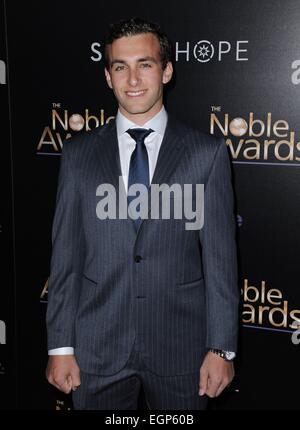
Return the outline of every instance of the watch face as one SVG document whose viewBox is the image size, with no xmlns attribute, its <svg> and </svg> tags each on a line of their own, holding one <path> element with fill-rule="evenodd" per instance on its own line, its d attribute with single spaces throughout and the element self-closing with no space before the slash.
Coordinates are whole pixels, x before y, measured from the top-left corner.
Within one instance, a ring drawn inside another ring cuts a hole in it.
<svg viewBox="0 0 300 430">
<path fill-rule="evenodd" d="M 233 352 L 229 351 L 225 351 L 225 359 L 229 361 L 230 361 L 234 359 L 236 354 Z"/>
</svg>

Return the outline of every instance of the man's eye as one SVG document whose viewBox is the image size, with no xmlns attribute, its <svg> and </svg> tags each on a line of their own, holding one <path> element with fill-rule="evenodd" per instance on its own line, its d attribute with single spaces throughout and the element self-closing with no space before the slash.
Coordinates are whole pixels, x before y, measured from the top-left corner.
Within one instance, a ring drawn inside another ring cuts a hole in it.
<svg viewBox="0 0 300 430">
<path fill-rule="evenodd" d="M 151 64 L 149 63 L 141 63 L 141 67 L 144 68 L 151 68 Z"/>
<path fill-rule="evenodd" d="M 115 69 L 115 71 L 120 71 L 124 69 L 124 66 L 116 66 Z"/>
</svg>

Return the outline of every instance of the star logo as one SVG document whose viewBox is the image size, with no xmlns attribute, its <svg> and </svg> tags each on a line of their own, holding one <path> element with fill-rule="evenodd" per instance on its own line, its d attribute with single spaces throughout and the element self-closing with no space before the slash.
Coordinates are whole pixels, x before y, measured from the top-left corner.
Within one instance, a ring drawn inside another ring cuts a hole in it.
<svg viewBox="0 0 300 430">
<path fill-rule="evenodd" d="M 194 56 L 198 62 L 206 62 L 210 61 L 214 54 L 214 48 L 212 44 L 209 41 L 205 40 L 201 40 L 195 45 L 194 50 Z"/>
</svg>

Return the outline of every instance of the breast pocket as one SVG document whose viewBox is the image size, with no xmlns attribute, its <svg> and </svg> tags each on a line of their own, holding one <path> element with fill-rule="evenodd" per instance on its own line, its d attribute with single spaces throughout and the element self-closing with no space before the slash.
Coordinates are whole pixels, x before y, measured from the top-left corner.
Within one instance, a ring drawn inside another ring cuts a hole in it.
<svg viewBox="0 0 300 430">
<path fill-rule="evenodd" d="M 93 284 L 96 285 L 97 285 L 98 282 L 89 275 L 83 274 L 82 277 L 84 280 L 88 281 Z"/>
<path fill-rule="evenodd" d="M 200 287 L 204 287 L 204 279 L 202 276 L 201 278 L 186 282 L 180 283 L 177 286 L 182 289 L 195 288 Z"/>
</svg>

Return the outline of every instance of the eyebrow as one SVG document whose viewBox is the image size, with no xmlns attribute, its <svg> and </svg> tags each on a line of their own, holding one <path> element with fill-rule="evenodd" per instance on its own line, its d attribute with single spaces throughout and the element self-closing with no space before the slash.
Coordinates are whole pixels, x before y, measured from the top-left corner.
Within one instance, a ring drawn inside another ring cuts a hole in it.
<svg viewBox="0 0 300 430">
<path fill-rule="evenodd" d="M 157 60 L 154 57 L 148 56 L 140 58 L 136 61 L 140 63 L 141 62 L 149 61 L 153 62 L 157 64 Z M 117 63 L 120 64 L 126 64 L 126 60 L 116 59 L 112 61 L 111 60 L 110 67 Z"/>
</svg>

